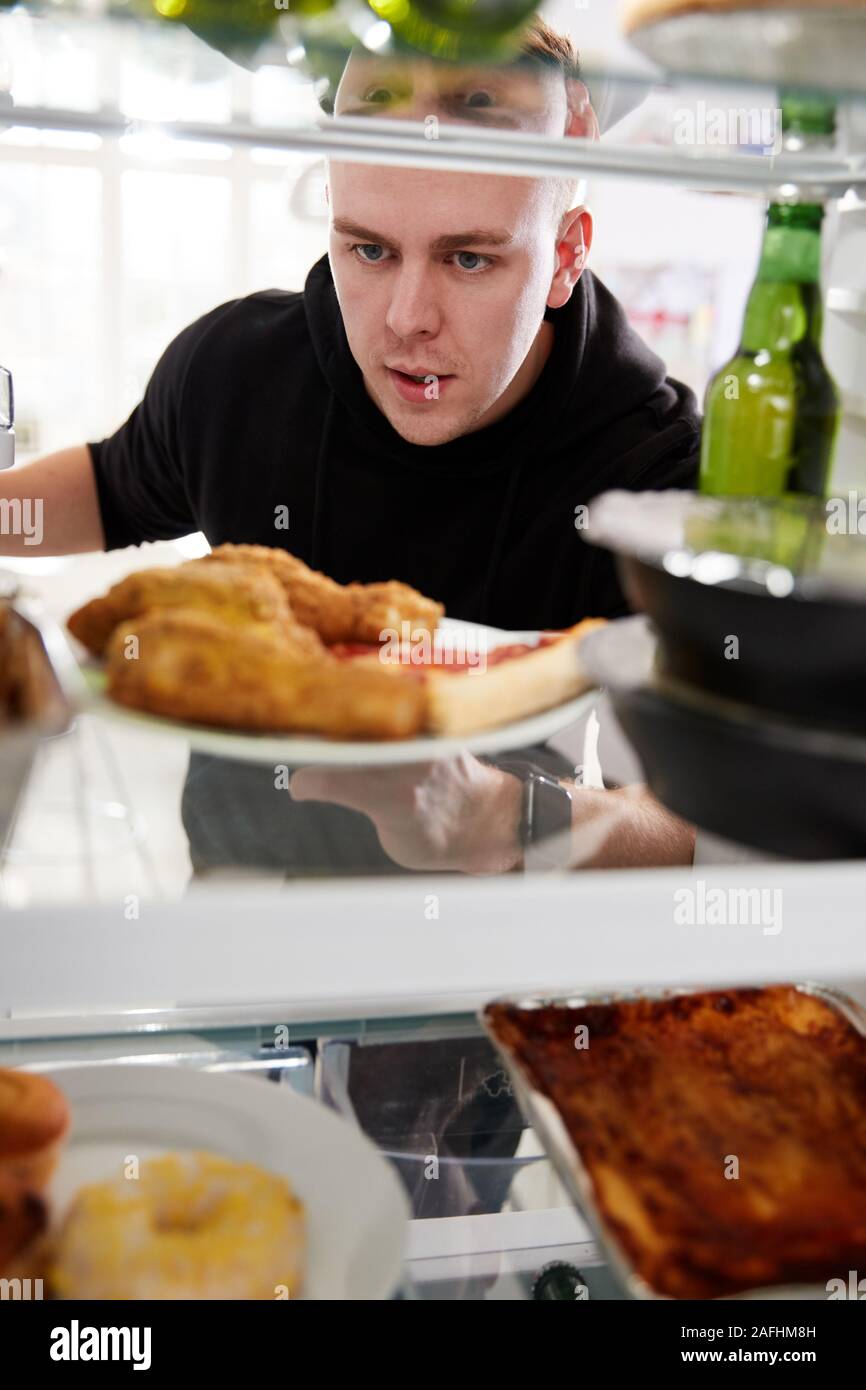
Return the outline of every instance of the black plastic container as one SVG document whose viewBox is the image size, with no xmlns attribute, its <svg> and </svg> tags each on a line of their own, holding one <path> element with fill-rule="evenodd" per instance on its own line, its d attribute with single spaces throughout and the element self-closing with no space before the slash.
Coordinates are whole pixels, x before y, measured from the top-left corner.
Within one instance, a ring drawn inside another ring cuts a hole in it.
<svg viewBox="0 0 866 1390">
<path fill-rule="evenodd" d="M 651 616 L 659 639 L 657 662 L 659 671 L 715 695 L 835 729 L 866 733 L 866 604 L 832 597 L 777 596 L 746 581 L 713 585 L 674 575 L 659 565 L 621 554 L 617 561 L 623 585 L 632 607 Z"/>
<path fill-rule="evenodd" d="M 619 620 L 587 636 L 580 652 L 587 671 L 608 689 L 617 717 L 640 759 L 648 785 L 660 801 L 680 817 L 723 838 L 775 855 L 802 860 L 866 858 L 866 738 L 816 727 L 815 721 L 794 720 L 715 696 L 659 673 L 656 638 L 645 616 Z"/>
<path fill-rule="evenodd" d="M 826 728 L 866 734 L 866 519 L 854 494 L 825 503 L 812 499 L 714 498 L 676 490 L 649 493 L 609 492 L 592 503 L 586 540 L 613 551 L 621 581 L 632 608 L 651 617 L 658 638 L 657 671 L 713 695 Z"/>
</svg>

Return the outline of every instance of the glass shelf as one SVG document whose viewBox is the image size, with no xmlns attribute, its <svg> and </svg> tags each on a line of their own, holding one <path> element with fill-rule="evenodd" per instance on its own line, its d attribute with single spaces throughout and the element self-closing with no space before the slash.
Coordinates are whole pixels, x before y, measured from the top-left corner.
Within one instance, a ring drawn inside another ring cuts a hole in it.
<svg viewBox="0 0 866 1390">
<path fill-rule="evenodd" d="M 168 141 L 227 144 L 248 149 L 273 149 L 340 158 L 347 161 L 470 172 L 574 178 L 601 174 L 676 181 L 691 187 L 764 196 L 782 189 L 823 200 L 866 191 L 866 153 L 835 158 L 783 154 L 777 157 L 734 152 L 711 154 L 696 149 L 574 140 L 557 142 L 516 132 L 472 131 L 442 126 L 435 142 L 426 138 L 419 123 L 386 119 L 323 116 L 317 124 L 278 127 L 231 122 L 221 126 L 178 120 L 162 124 L 130 120 L 110 111 L 84 113 L 61 108 L 15 107 L 14 127 L 84 132 L 110 138 L 159 135 L 167 160 L 172 156 Z"/>
<path fill-rule="evenodd" d="M 33 140 L 32 131 L 57 132 L 57 139 L 149 137 L 164 163 L 197 147 L 281 151 L 387 165 L 412 165 L 446 170 L 585 178 L 599 174 L 665 180 L 700 189 L 766 196 L 782 187 L 794 195 L 831 199 L 866 187 L 866 91 L 839 91 L 837 148 L 799 153 L 780 147 L 778 87 L 715 74 L 699 79 L 667 73 L 624 48 L 610 54 L 591 47 L 583 57 L 582 75 L 601 135 L 554 137 L 536 128 L 508 129 L 466 118 L 438 119 L 434 134 L 414 98 L 382 116 L 330 114 L 333 92 L 348 57 L 348 40 L 302 38 L 315 21 L 279 29 L 239 63 L 179 25 L 93 16 L 65 5 L 48 7 L 51 19 L 21 7 L 0 13 L 0 131 L 0 149 Z M 452 74 L 461 68 L 402 54 L 400 72 Z M 365 62 L 392 74 L 395 59 L 367 51 Z M 158 96 L 152 80 L 143 102 L 141 72 L 159 73 Z M 352 13 L 382 25 L 360 0 Z M 355 30 L 369 34 L 358 20 Z"/>
</svg>

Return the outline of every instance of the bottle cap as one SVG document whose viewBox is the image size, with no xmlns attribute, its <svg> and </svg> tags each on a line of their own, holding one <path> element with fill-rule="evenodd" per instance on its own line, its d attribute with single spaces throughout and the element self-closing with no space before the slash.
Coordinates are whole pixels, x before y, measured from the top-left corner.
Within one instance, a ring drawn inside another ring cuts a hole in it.
<svg viewBox="0 0 866 1390">
<path fill-rule="evenodd" d="M 559 1301 L 585 1301 L 589 1296 L 586 1281 L 580 1270 L 573 1265 L 562 1261 L 555 1261 L 543 1267 L 534 1281 L 532 1287 L 532 1299 L 538 1301 L 554 1300 Z"/>
</svg>

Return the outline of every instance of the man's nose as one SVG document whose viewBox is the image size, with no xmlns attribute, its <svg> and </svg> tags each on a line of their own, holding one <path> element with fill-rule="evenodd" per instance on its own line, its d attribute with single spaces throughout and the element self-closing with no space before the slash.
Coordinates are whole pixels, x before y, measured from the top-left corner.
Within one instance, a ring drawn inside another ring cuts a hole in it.
<svg viewBox="0 0 866 1390">
<path fill-rule="evenodd" d="M 391 298 L 386 320 L 388 326 L 395 335 L 403 339 L 420 336 L 431 337 L 438 333 L 440 325 L 439 311 L 436 303 L 435 292 L 428 270 L 422 266 L 411 266 L 404 262 L 393 281 Z"/>
</svg>

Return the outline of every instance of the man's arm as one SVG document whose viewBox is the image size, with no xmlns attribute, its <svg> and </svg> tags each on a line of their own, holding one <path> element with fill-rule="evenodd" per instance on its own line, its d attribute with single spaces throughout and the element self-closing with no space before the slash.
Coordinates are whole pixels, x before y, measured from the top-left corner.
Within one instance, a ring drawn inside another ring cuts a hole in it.
<svg viewBox="0 0 866 1390">
<path fill-rule="evenodd" d="M 501 873 L 521 867 L 523 857 L 519 834 L 523 786 L 517 778 L 466 753 L 451 760 L 406 767 L 350 770 L 311 766 L 294 772 L 289 791 L 295 801 L 328 801 L 366 814 L 375 825 L 382 847 L 396 863 L 414 870 L 454 871 L 477 875 Z M 691 864 L 694 851 L 694 830 L 662 806 L 642 784 L 612 791 L 575 787 L 572 803 L 572 868 L 662 867 Z"/>
<path fill-rule="evenodd" d="M 612 790 L 576 787 L 572 806 L 572 831 L 573 867 L 596 868 L 662 867 L 689 865 L 693 862 L 696 830 L 662 805 L 642 783 Z"/>
<path fill-rule="evenodd" d="M 79 445 L 48 455 L 29 464 L 0 472 L 0 554 L 28 556 L 69 554 L 105 550 L 105 540 L 91 455 L 87 445 Z"/>
</svg>

